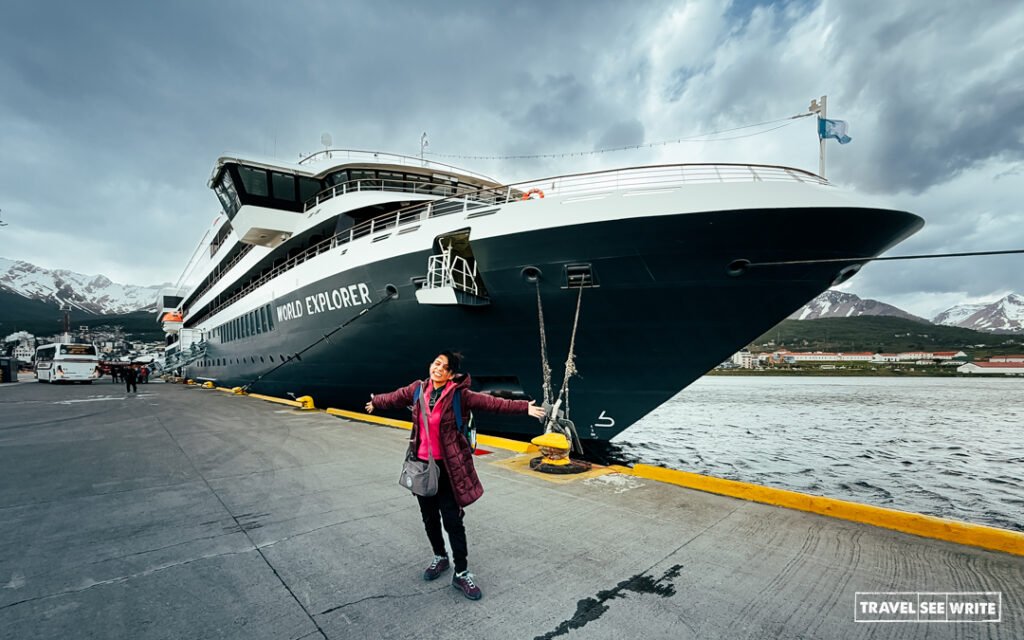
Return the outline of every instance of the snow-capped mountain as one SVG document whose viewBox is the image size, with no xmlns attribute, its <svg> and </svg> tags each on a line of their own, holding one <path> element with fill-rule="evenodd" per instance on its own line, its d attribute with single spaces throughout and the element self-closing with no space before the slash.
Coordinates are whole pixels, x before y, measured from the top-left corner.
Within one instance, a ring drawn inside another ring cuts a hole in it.
<svg viewBox="0 0 1024 640">
<path fill-rule="evenodd" d="M 94 314 L 120 314 L 145 309 L 155 309 L 156 296 L 163 285 L 145 287 L 115 283 L 101 275 L 85 275 L 65 270 L 48 270 L 23 261 L 16 261 L 0 258 L 0 288 L 27 298 L 60 304 L 66 303 L 75 308 Z"/>
<path fill-rule="evenodd" d="M 863 316 L 893 316 L 928 323 L 926 319 L 916 316 L 891 305 L 870 299 L 862 299 L 853 294 L 828 289 L 788 318 L 798 320 L 810 320 L 822 318 L 850 317 Z"/>
<path fill-rule="evenodd" d="M 935 324 L 953 326 L 960 326 L 959 323 L 965 320 L 972 315 L 985 308 L 988 305 L 984 303 L 973 303 L 957 305 L 938 314 L 931 321 Z"/>
<path fill-rule="evenodd" d="M 970 304 L 958 305 L 937 315 L 933 320 L 934 323 L 967 328 L 995 333 L 1012 333 L 1024 331 L 1024 296 L 1012 293 L 996 301 L 988 304 Z"/>
</svg>

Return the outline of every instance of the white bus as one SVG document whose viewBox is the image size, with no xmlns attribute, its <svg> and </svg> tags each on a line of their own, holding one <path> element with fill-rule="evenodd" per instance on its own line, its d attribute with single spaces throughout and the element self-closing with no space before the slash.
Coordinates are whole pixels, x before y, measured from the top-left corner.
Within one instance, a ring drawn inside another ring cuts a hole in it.
<svg viewBox="0 0 1024 640">
<path fill-rule="evenodd" d="M 70 344 L 57 343 L 39 346 L 36 351 L 35 362 L 35 370 L 38 382 L 82 382 L 88 384 L 98 377 L 100 360 L 96 348 L 93 344 Z"/>
</svg>

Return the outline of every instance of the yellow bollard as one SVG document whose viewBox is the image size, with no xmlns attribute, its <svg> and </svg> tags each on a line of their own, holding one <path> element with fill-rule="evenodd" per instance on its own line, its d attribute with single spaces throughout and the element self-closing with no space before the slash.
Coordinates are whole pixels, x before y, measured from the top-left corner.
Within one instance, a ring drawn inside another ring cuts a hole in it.
<svg viewBox="0 0 1024 640">
<path fill-rule="evenodd" d="M 573 474 L 585 472 L 591 469 L 591 463 L 584 461 L 573 460 L 569 458 L 570 445 L 565 435 L 558 433 L 551 432 L 535 437 L 530 442 L 539 447 L 542 457 L 533 458 L 530 462 L 530 468 L 541 473 L 554 474 Z"/>
<path fill-rule="evenodd" d="M 314 401 L 312 397 L 307 395 L 296 398 L 296 401 L 300 403 L 302 410 L 311 410 L 315 409 Z"/>
<path fill-rule="evenodd" d="M 211 381 L 207 381 L 202 384 L 202 388 L 207 389 L 213 389 L 215 386 L 213 382 Z"/>
<path fill-rule="evenodd" d="M 570 446 L 566 437 L 562 434 L 552 432 L 541 435 L 532 439 L 531 443 L 538 446 L 543 456 L 541 464 L 552 465 L 567 465 L 570 463 L 569 458 L 569 452 Z"/>
<path fill-rule="evenodd" d="M 236 395 L 246 395 L 245 391 L 240 387 L 235 386 L 237 387 L 232 388 L 232 393 Z"/>
<path fill-rule="evenodd" d="M 184 381 L 186 385 L 194 385 L 195 383 L 192 379 L 188 379 Z"/>
</svg>

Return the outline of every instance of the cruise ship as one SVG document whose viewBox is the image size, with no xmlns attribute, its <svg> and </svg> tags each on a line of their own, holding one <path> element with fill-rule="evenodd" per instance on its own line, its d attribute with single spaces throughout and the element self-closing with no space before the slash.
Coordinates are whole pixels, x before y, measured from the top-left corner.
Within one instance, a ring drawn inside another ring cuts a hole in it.
<svg viewBox="0 0 1024 640">
<path fill-rule="evenodd" d="M 920 229 L 924 221 L 912 213 L 886 208 L 835 187 L 811 172 L 780 166 L 732 164 L 680 164 L 644 166 L 557 176 L 513 184 L 422 158 L 353 150 L 326 150 L 294 163 L 227 156 L 217 159 L 209 183 L 223 209 L 195 250 L 177 287 L 161 292 L 159 318 L 168 334 L 167 363 L 188 378 L 280 397 L 312 396 L 316 405 L 359 411 L 371 396 L 425 377 L 428 365 L 439 350 L 461 351 L 475 390 L 504 397 L 561 402 L 584 444 L 610 440 L 821 292 L 853 276 L 862 265 Z M 523 440 L 540 434 L 544 426 L 527 416 L 477 416 L 479 431 Z"/>
</svg>

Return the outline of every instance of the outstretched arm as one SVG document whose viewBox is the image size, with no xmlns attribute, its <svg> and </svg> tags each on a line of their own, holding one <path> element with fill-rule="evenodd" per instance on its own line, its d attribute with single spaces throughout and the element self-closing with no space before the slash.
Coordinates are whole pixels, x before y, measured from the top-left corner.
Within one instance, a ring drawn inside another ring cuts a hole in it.
<svg viewBox="0 0 1024 640">
<path fill-rule="evenodd" d="M 466 389 L 463 393 L 463 403 L 471 410 L 487 413 L 520 414 L 527 414 L 536 418 L 541 418 L 545 417 L 545 411 L 542 407 L 536 406 L 534 401 L 514 400 L 499 398 L 488 394 L 476 392 Z"/>
<path fill-rule="evenodd" d="M 386 410 L 403 407 L 412 404 L 415 389 L 422 383 L 418 381 L 390 393 L 375 395 L 370 400 L 365 406 L 367 413 L 371 413 L 376 409 Z"/>
</svg>

